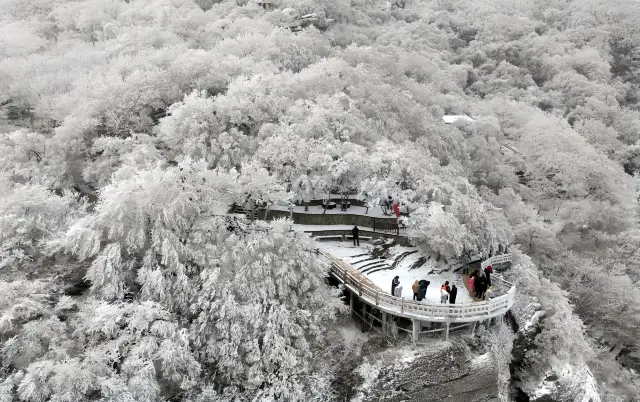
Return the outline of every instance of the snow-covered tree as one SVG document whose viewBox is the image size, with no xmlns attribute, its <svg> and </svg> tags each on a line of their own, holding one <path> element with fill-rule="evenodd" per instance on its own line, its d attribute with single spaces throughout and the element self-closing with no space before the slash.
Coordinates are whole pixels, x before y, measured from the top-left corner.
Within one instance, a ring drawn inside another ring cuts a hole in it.
<svg viewBox="0 0 640 402">
<path fill-rule="evenodd" d="M 124 295 L 125 290 L 137 283 L 141 284 L 143 295 L 148 298 L 162 302 L 174 309 L 186 310 L 194 288 L 191 283 L 202 268 L 202 255 L 187 244 L 197 221 L 211 215 L 218 208 L 218 204 L 227 205 L 233 197 L 231 175 L 205 169 L 206 163 L 187 160 L 176 167 L 164 168 L 157 166 L 144 171 L 126 165 L 115 173 L 111 184 L 103 189 L 95 213 L 79 221 L 70 228 L 62 244 L 64 248 L 82 260 L 92 259 L 92 264 L 86 275 L 93 284 L 94 290 L 108 300 L 121 299 Z"/>
<path fill-rule="evenodd" d="M 99 395 L 110 400 L 156 401 L 165 393 L 185 393 L 195 386 L 202 369 L 191 349 L 187 330 L 181 327 L 176 317 L 154 302 L 112 304 L 91 299 L 78 303 L 65 296 L 53 307 L 40 295 L 33 293 L 33 287 L 23 283 L 2 283 L 0 285 L 4 290 L 19 288 L 21 296 L 12 295 L 19 304 L 32 310 L 38 308 L 37 315 L 18 314 L 11 316 L 20 310 L 3 307 L 3 317 L 10 316 L 12 337 L 5 342 L 1 351 L 5 365 L 2 369 L 7 374 L 3 398 L 12 396 L 21 401 L 34 402 L 47 400 L 72 401 L 89 401 Z M 4 326 L 1 331 L 5 337 L 8 328 Z"/>
<path fill-rule="evenodd" d="M 185 96 L 183 101 L 173 104 L 168 110 L 168 116 L 162 119 L 158 127 L 158 137 L 169 149 L 168 158 L 175 160 L 186 157 L 206 160 L 211 168 L 221 167 L 231 168 L 239 165 L 245 153 L 250 150 L 251 141 L 240 131 L 233 128 L 226 132 L 216 116 L 216 110 L 213 98 L 207 97 L 205 91 L 199 92 L 195 91 L 189 95 Z"/>
<path fill-rule="evenodd" d="M 85 215 L 86 205 L 73 191 L 65 190 L 62 195 L 57 195 L 42 185 L 34 183 L 20 184 L 9 181 L 6 176 L 0 175 L 0 188 L 3 194 L 0 198 L 0 266 L 4 269 L 11 267 L 15 268 L 31 262 L 37 263 L 40 258 L 46 255 L 45 244 L 65 232 L 73 222 Z"/>
<path fill-rule="evenodd" d="M 461 256 L 465 247 L 469 242 L 469 235 L 464 225 L 460 224 L 453 214 L 444 210 L 442 205 L 437 203 L 431 203 L 428 208 L 422 208 L 413 212 L 409 223 L 408 236 L 418 242 L 425 241 L 430 248 L 448 258 L 456 258 Z"/>
<path fill-rule="evenodd" d="M 201 283 L 197 299 L 192 308 L 198 315 L 194 328 L 195 341 L 203 361 L 214 366 L 218 383 L 237 392 L 257 393 L 262 400 L 299 400 L 304 394 L 304 378 L 309 374 L 310 362 L 314 355 L 314 345 L 321 340 L 327 323 L 332 320 L 341 307 L 333 292 L 323 283 L 329 267 L 315 256 L 313 241 L 303 234 L 291 231 L 288 221 L 277 221 L 269 225 L 260 225 L 243 238 L 233 235 L 228 236 L 213 253 L 211 266 L 200 273 Z"/>
<path fill-rule="evenodd" d="M 144 1 L 77 0 L 0 0 L 0 251 L 6 275 L 63 273 L 56 281 L 83 274 L 87 264 L 94 294 L 104 301 L 91 301 L 96 310 L 114 306 L 123 317 L 130 313 L 118 303 L 128 289 L 137 308 L 143 299 L 168 312 L 165 320 L 187 329 L 193 342 L 199 332 L 191 324 L 202 317 L 190 308 L 202 298 L 201 273 L 218 265 L 224 250 L 239 251 L 260 236 L 238 221 L 216 216 L 231 204 L 252 200 L 253 208 L 323 197 L 332 191 L 366 193 L 372 203 L 383 203 L 390 196 L 410 209 L 408 232 L 448 256 L 459 256 L 461 248 L 483 253 L 507 243 L 528 254 L 536 264 L 510 270 L 526 278 L 518 287 L 527 295 L 525 303 L 545 305 L 536 340 L 528 344 L 533 369 L 519 374 L 536 386 L 522 388 L 534 398 L 545 365 L 554 366 L 554 375 L 567 371 L 556 383 L 573 393 L 565 394 L 554 387 L 556 400 L 586 397 L 573 391 L 581 382 L 592 390 L 593 377 L 585 367 L 592 353 L 580 357 L 573 346 L 588 348 L 578 317 L 588 324 L 587 334 L 632 357 L 638 351 L 634 305 L 640 261 L 636 194 L 631 177 L 640 165 L 640 99 L 638 1 L 620 0 L 614 3 L 597 0 L 343 2 L 335 0 L 276 1 L 274 10 L 265 10 L 252 1 L 145 0 Z M 151 378 L 159 374 L 159 359 L 151 358 L 155 371 L 144 365 L 137 377 L 92 372 L 85 354 L 104 355 L 100 340 L 82 344 L 69 335 L 81 308 L 69 312 L 67 321 L 56 322 L 47 312 L 39 322 L 16 324 L 9 316 L 39 303 L 11 298 L 15 307 L 6 319 L 16 337 L 13 351 L 25 344 L 24 360 L 12 352 L 11 363 L 20 368 L 0 385 L 8 400 L 224 400 L 234 397 L 218 391 L 236 389 L 240 399 L 285 399 L 307 393 L 304 373 L 293 369 L 296 379 L 282 392 L 266 380 L 260 386 L 245 385 L 258 376 L 208 370 L 223 360 L 212 354 L 205 363 L 199 354 L 202 382 Z M 609 353 L 599 353 L 598 387 L 614 401 L 621 380 L 632 385 L 624 389 L 627 400 L 638 396 L 631 372 Z M 474 122 L 443 124 L 442 115 L 472 115 Z M 41 270 L 24 270 L 26 262 L 53 256 Z M 289 375 L 262 362 L 263 377 Z M 613 287 L 626 295 L 613 294 L 598 300 L 592 293 Z M 87 209 L 75 193 L 89 194 Z M 305 309 L 287 304 L 292 316 Z M 538 274 L 549 277 L 540 291 Z M 184 370 L 196 375 L 186 356 Z M 59 251 L 71 253 L 67 267 Z M 554 361 L 547 354 L 563 348 Z M 301 23 L 296 17 L 315 13 Z M 226 243 L 237 236 L 237 247 Z M 603 305 L 618 309 L 614 316 Z"/>
</svg>

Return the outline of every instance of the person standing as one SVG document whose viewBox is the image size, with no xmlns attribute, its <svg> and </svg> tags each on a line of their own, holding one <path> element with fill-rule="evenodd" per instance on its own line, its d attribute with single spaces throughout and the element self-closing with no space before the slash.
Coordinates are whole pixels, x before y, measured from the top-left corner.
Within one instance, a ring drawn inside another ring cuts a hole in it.
<svg viewBox="0 0 640 402">
<path fill-rule="evenodd" d="M 480 276 L 476 279 L 475 284 L 476 293 L 475 297 L 484 299 L 484 294 L 486 290 L 486 279 L 484 276 Z"/>
<path fill-rule="evenodd" d="M 356 246 L 356 242 L 358 247 L 359 245 L 359 229 L 355 224 L 352 230 L 352 234 L 354 246 Z"/>
<path fill-rule="evenodd" d="M 480 289 L 482 285 L 482 276 L 478 275 L 475 277 L 474 286 L 474 297 L 477 298 L 479 297 Z"/>
<path fill-rule="evenodd" d="M 412 286 L 413 296 L 413 300 L 418 300 L 419 291 L 420 289 L 420 285 L 418 280 L 415 280 L 414 284 Z"/>
<path fill-rule="evenodd" d="M 455 302 L 457 295 L 457 287 L 454 285 L 453 284 L 449 297 L 449 303 L 451 304 L 455 304 Z"/>
<path fill-rule="evenodd" d="M 391 291 L 391 295 L 395 295 L 395 291 L 396 287 L 400 284 L 399 277 L 400 276 L 395 276 L 393 280 L 392 281 Z"/>
<path fill-rule="evenodd" d="M 442 304 L 446 304 L 449 297 L 449 292 L 445 291 L 447 290 L 443 288 L 442 290 L 441 288 L 441 302 Z"/>
<path fill-rule="evenodd" d="M 472 293 L 475 291 L 475 281 L 476 275 L 475 277 L 475 272 L 474 272 L 469 279 L 469 292 Z"/>
<path fill-rule="evenodd" d="M 493 272 L 492 266 L 490 265 L 488 265 L 484 270 L 486 278 L 486 282 L 488 288 L 489 287 L 491 286 L 491 280 L 490 276 Z"/>
<path fill-rule="evenodd" d="M 489 289 L 487 289 L 484 296 L 483 295 L 483 300 L 485 297 L 489 300 L 493 298 L 493 291 L 490 287 Z"/>
<path fill-rule="evenodd" d="M 402 296 L 402 292 L 403 288 L 402 285 L 399 284 L 395 289 L 395 296 L 399 298 L 403 297 Z"/>
<path fill-rule="evenodd" d="M 430 281 L 425 280 L 421 280 L 420 282 L 419 280 L 420 289 L 419 287 L 418 301 L 422 301 L 426 296 L 427 290 L 430 283 Z"/>
</svg>

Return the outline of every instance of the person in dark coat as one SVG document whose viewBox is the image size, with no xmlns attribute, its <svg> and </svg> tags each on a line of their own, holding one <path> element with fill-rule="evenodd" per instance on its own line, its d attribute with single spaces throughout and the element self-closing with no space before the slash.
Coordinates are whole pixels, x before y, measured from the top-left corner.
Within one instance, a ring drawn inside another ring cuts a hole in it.
<svg viewBox="0 0 640 402">
<path fill-rule="evenodd" d="M 359 228 L 356 226 L 354 226 L 352 230 L 352 233 L 354 246 L 356 246 L 356 242 L 358 247 L 359 245 Z"/>
<path fill-rule="evenodd" d="M 419 284 L 418 301 L 421 301 L 426 297 L 427 289 L 431 281 L 421 280 L 420 279 Z"/>
<path fill-rule="evenodd" d="M 457 287 L 454 285 L 453 285 L 450 292 L 449 300 L 450 304 L 455 304 L 455 302 L 457 294 Z"/>
<path fill-rule="evenodd" d="M 490 287 L 491 285 L 491 280 L 490 276 L 493 272 L 492 266 L 490 265 L 488 265 L 484 270 L 486 278 L 486 283 L 487 287 Z"/>
<path fill-rule="evenodd" d="M 483 275 L 479 275 L 475 280 L 474 286 L 476 291 L 475 297 L 478 298 L 484 297 L 483 296 L 486 289 L 485 287 L 486 285 L 486 279 Z"/>
<path fill-rule="evenodd" d="M 394 296 L 396 287 L 400 284 L 399 277 L 400 276 L 395 276 L 393 280 L 392 279 L 391 294 L 392 296 L 393 294 Z"/>
</svg>

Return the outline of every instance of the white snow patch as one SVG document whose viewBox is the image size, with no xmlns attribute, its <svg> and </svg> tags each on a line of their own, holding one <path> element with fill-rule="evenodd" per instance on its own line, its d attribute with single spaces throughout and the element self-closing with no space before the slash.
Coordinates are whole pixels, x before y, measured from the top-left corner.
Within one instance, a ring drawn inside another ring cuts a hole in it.
<svg viewBox="0 0 640 402">
<path fill-rule="evenodd" d="M 474 358 L 471 362 L 472 366 L 473 366 L 474 370 L 488 367 L 492 362 L 492 356 L 490 352 L 483 354 Z"/>
<path fill-rule="evenodd" d="M 352 402 L 361 402 L 365 396 L 366 392 L 371 389 L 375 382 L 380 372 L 380 363 L 378 362 L 371 363 L 368 361 L 364 361 L 355 371 L 362 376 L 364 380 L 363 384 L 359 387 L 359 391 L 355 398 L 351 399 Z"/>
<path fill-rule="evenodd" d="M 536 311 L 532 316 L 525 324 L 523 329 L 526 331 L 530 328 L 535 325 L 544 314 L 544 311 Z"/>
<path fill-rule="evenodd" d="M 411 350 L 407 350 L 404 354 L 404 355 L 399 358 L 399 362 L 404 365 L 407 365 L 414 362 L 418 357 L 419 356 L 416 352 Z"/>
<path fill-rule="evenodd" d="M 555 393 L 559 383 L 562 384 L 561 390 L 569 395 L 559 395 L 559 397 L 572 397 L 574 402 L 600 402 L 601 399 L 597 389 L 597 384 L 595 379 L 586 365 L 578 367 L 565 363 L 562 367 L 547 373 L 546 377 L 554 373 L 558 376 L 558 380 L 554 382 L 544 380 L 540 382 L 533 393 L 533 399 L 537 399 L 547 395 Z"/>
<path fill-rule="evenodd" d="M 450 271 L 454 266 L 444 264 L 443 260 L 436 262 L 433 256 L 424 263 L 422 267 L 410 270 L 411 266 L 421 257 L 428 258 L 431 253 L 424 247 L 411 247 L 395 246 L 391 248 L 391 258 L 384 260 L 374 260 L 362 261 L 372 256 L 356 256 L 364 254 L 369 254 L 373 246 L 369 245 L 355 246 L 348 242 L 320 242 L 317 247 L 329 254 L 350 264 L 355 268 L 361 271 L 371 267 L 366 265 L 375 262 L 385 266 L 379 268 L 389 268 L 394 262 L 394 257 L 408 251 L 417 251 L 406 257 L 393 269 L 383 269 L 376 272 L 367 271 L 363 273 L 383 291 L 390 293 L 392 280 L 395 276 L 399 276 L 402 287 L 402 297 L 408 300 L 413 300 L 412 284 L 417 280 L 427 280 L 431 282 L 428 288 L 424 301 L 434 303 L 440 303 L 440 287 L 445 281 L 449 281 L 450 286 L 455 284 L 458 289 L 456 304 L 471 303 L 472 300 L 463 282 L 462 276 Z"/>
<path fill-rule="evenodd" d="M 369 338 L 367 334 L 362 332 L 355 324 L 354 322 L 350 321 L 348 325 L 341 327 L 339 331 L 343 338 L 345 344 L 350 345 L 354 345 L 354 344 L 366 342 Z"/>
</svg>

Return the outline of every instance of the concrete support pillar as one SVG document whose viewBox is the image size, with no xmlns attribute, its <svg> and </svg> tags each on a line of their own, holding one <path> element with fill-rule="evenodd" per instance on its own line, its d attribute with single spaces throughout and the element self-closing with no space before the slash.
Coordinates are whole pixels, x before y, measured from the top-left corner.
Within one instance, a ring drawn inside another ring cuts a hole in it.
<svg viewBox="0 0 640 402">
<path fill-rule="evenodd" d="M 381 313 L 382 317 L 382 333 L 383 339 L 386 339 L 388 331 L 387 330 L 387 314 L 384 312 Z"/>
<path fill-rule="evenodd" d="M 365 332 L 366 329 L 366 325 L 367 321 L 366 316 L 367 304 L 363 302 L 362 303 L 362 319 L 363 317 L 362 324 L 362 332 Z"/>
<path fill-rule="evenodd" d="M 446 323 L 445 336 L 445 341 L 448 341 L 449 339 L 449 335 L 450 323 L 448 322 Z"/>
<path fill-rule="evenodd" d="M 353 292 L 349 291 L 349 295 L 350 309 L 350 313 L 353 318 L 354 308 L 354 297 Z"/>
<path fill-rule="evenodd" d="M 418 334 L 420 325 L 420 321 L 415 319 L 412 319 L 412 341 L 414 345 L 416 345 L 418 338 Z"/>
</svg>

